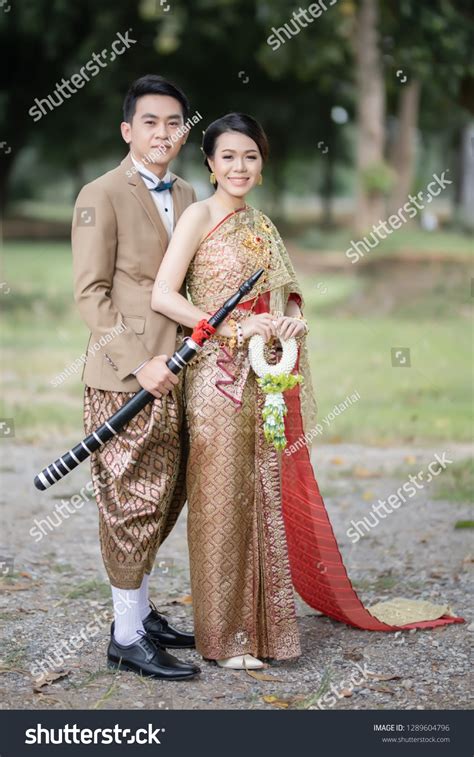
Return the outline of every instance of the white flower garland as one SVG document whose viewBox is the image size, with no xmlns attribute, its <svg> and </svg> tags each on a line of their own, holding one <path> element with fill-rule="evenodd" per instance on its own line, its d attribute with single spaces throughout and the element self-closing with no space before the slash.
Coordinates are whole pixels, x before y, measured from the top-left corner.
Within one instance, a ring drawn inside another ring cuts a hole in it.
<svg viewBox="0 0 474 757">
<path fill-rule="evenodd" d="M 261 335 L 253 335 L 249 341 L 249 359 L 251 366 L 258 377 L 257 382 L 266 396 L 262 414 L 265 438 L 278 450 L 284 449 L 287 444 L 284 423 L 284 417 L 287 413 L 287 407 L 282 393 L 302 382 L 302 376 L 292 374 L 298 358 L 298 347 L 295 337 L 288 340 L 280 340 L 283 351 L 281 360 L 275 365 L 271 365 L 265 360 L 264 353 L 265 341 Z"/>
<path fill-rule="evenodd" d="M 296 364 L 298 355 L 298 348 L 296 340 L 294 337 L 287 340 L 280 340 L 283 351 L 280 361 L 274 365 L 269 364 L 264 356 L 265 339 L 260 335 L 256 334 L 250 338 L 248 347 L 250 364 L 255 372 L 260 378 L 268 374 L 274 376 L 291 373 Z"/>
</svg>

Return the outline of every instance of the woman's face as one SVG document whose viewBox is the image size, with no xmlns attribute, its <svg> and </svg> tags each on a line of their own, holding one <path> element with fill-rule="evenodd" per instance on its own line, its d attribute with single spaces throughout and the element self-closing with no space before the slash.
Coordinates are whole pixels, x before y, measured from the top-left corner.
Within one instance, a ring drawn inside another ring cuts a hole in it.
<svg viewBox="0 0 474 757">
<path fill-rule="evenodd" d="M 243 197 L 256 185 L 261 173 L 263 162 L 256 142 L 248 136 L 238 132 L 227 132 L 217 137 L 214 156 L 208 160 L 212 170 L 215 175 L 220 189 L 235 197 Z"/>
</svg>

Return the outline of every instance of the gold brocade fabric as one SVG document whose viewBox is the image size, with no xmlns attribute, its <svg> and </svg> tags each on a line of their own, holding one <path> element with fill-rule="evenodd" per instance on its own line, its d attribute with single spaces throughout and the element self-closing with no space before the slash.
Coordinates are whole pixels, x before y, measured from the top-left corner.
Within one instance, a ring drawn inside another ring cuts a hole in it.
<svg viewBox="0 0 474 757">
<path fill-rule="evenodd" d="M 93 486 L 99 513 L 99 533 L 102 557 L 111 585 L 123 589 L 138 589 L 145 573 L 151 573 L 158 548 L 171 531 L 186 501 L 185 478 L 187 458 L 187 437 L 184 432 L 182 391 L 183 375 L 171 394 L 151 401 L 105 445 L 91 454 L 90 461 Z M 136 394 L 92 388 L 86 385 L 84 391 L 84 431 L 88 435 L 98 428 Z"/>
<path fill-rule="evenodd" d="M 252 299 L 265 292 L 270 292 L 270 312 L 276 315 L 283 314 L 290 294 L 295 293 L 301 297 L 301 309 L 304 313 L 304 298 L 291 261 L 280 234 L 271 220 L 259 210 L 248 207 L 231 214 L 205 239 L 191 262 L 186 279 L 189 296 L 194 304 L 210 313 L 215 312 L 227 298 L 234 294 L 242 282 L 260 268 L 264 266 L 265 272 L 250 293 L 242 299 L 242 303 Z M 298 339 L 300 344 L 298 372 L 302 375 L 304 380 L 301 386 L 301 411 L 305 435 L 316 426 L 318 410 L 310 368 L 306 336 Z M 232 315 L 235 320 L 246 316 L 237 308 Z M 211 340 L 205 344 L 204 351 L 216 349 Z"/>
<path fill-rule="evenodd" d="M 188 495 L 188 539 L 196 648 L 206 659 L 219 659 L 248 653 L 261 658 L 285 659 L 298 657 L 301 652 L 281 501 L 281 461 L 279 453 L 264 438 L 261 414 L 264 396 L 249 365 L 246 345 L 231 354 L 212 338 L 186 369 L 185 402 L 190 444 L 186 483 Z M 252 298 L 270 288 L 280 310 L 284 310 L 285 295 L 299 290 L 279 251 L 279 242 L 270 221 L 258 211 L 250 208 L 231 215 L 201 243 L 189 268 L 186 283 L 192 302 L 207 312 L 213 312 L 255 271 L 265 263 L 265 252 L 257 240 L 256 249 L 251 249 L 256 237 L 263 238 L 272 251 L 271 264 L 252 294 Z M 248 317 L 248 313 L 237 308 L 232 315 L 237 319 Z"/>
<path fill-rule="evenodd" d="M 247 653 L 281 660 L 300 654 L 292 588 L 312 607 L 337 620 L 371 631 L 388 631 L 406 627 L 426 627 L 461 622 L 447 607 L 416 600 L 398 599 L 365 608 L 350 581 L 311 464 L 309 449 L 300 441 L 312 428 L 317 416 L 305 338 L 300 341 L 298 372 L 303 375 L 304 384 L 287 392 L 285 428 L 289 443 L 296 447 L 289 457 L 280 454 L 263 438 L 261 412 L 264 398 L 250 367 L 246 345 L 230 353 L 214 335 L 188 367 L 185 382 L 185 403 L 190 436 L 190 452 L 187 473 L 188 503 L 188 531 L 196 645 L 205 658 L 222 658 Z M 189 268 L 186 285 L 192 302 L 207 313 L 214 313 L 246 278 L 263 266 L 265 273 L 243 302 L 274 315 L 283 313 L 291 293 L 303 296 L 281 238 L 268 217 L 251 207 L 230 214 L 202 241 Z M 231 316 L 243 322 L 252 311 L 238 306 Z M 268 362 L 276 362 L 275 351 L 270 343 L 266 351 Z"/>
</svg>

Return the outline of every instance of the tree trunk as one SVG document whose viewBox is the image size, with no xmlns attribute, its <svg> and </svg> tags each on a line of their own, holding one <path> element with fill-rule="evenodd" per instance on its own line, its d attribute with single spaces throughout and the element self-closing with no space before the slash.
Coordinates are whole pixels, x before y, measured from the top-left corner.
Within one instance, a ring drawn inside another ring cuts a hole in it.
<svg viewBox="0 0 474 757">
<path fill-rule="evenodd" d="M 462 134 L 461 146 L 462 158 L 462 174 L 460 184 L 460 200 L 459 207 L 461 222 L 464 227 L 471 232 L 474 231 L 474 121 L 464 127 Z"/>
<path fill-rule="evenodd" d="M 9 182 L 16 156 L 16 154 L 11 147 L 8 142 L 4 142 L 2 147 L 0 149 L 0 216 L 3 220 L 8 198 L 8 190 Z M 6 151 L 10 148 L 10 152 Z"/>
<path fill-rule="evenodd" d="M 277 218 L 282 218 L 284 213 L 283 196 L 285 188 L 284 169 L 286 158 L 286 152 L 282 150 L 278 152 L 279 159 L 271 161 L 262 173 L 264 183 L 265 182 L 268 195 L 271 216 Z"/>
<path fill-rule="evenodd" d="M 321 190 L 322 204 L 322 213 L 321 224 L 323 228 L 329 229 L 334 227 L 332 207 L 333 209 L 334 186 L 334 166 L 333 152 L 330 150 L 326 156 L 324 156 L 323 167 L 323 173 Z"/>
<path fill-rule="evenodd" d="M 396 173 L 397 179 L 389 201 L 389 213 L 395 213 L 407 200 L 408 194 L 410 193 L 415 172 L 416 144 L 416 130 L 418 122 L 420 91 L 420 81 L 415 79 L 406 85 L 401 85 L 403 88 L 400 95 L 397 130 L 391 153 L 391 164 Z"/>
<path fill-rule="evenodd" d="M 364 185 L 363 172 L 376 164 L 383 162 L 385 142 L 385 92 L 381 58 L 378 46 L 378 0 L 361 0 L 356 19 L 355 59 L 356 63 L 357 113 L 358 134 L 357 139 L 357 185 L 355 227 L 357 233 L 363 234 L 375 223 L 384 216 L 384 199 L 382 195 L 370 193 Z"/>
</svg>

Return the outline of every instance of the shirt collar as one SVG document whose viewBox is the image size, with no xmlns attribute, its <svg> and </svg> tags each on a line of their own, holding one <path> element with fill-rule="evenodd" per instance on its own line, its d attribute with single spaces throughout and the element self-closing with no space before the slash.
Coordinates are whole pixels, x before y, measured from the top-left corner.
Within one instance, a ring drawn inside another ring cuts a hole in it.
<svg viewBox="0 0 474 757">
<path fill-rule="evenodd" d="M 144 165 L 144 164 L 134 158 L 131 152 L 130 154 L 132 161 L 140 174 L 144 180 L 146 185 L 148 189 L 152 190 L 162 182 L 160 181 L 171 181 L 171 172 L 168 170 L 163 178 L 164 179 L 160 179 L 148 169 Z"/>
</svg>

